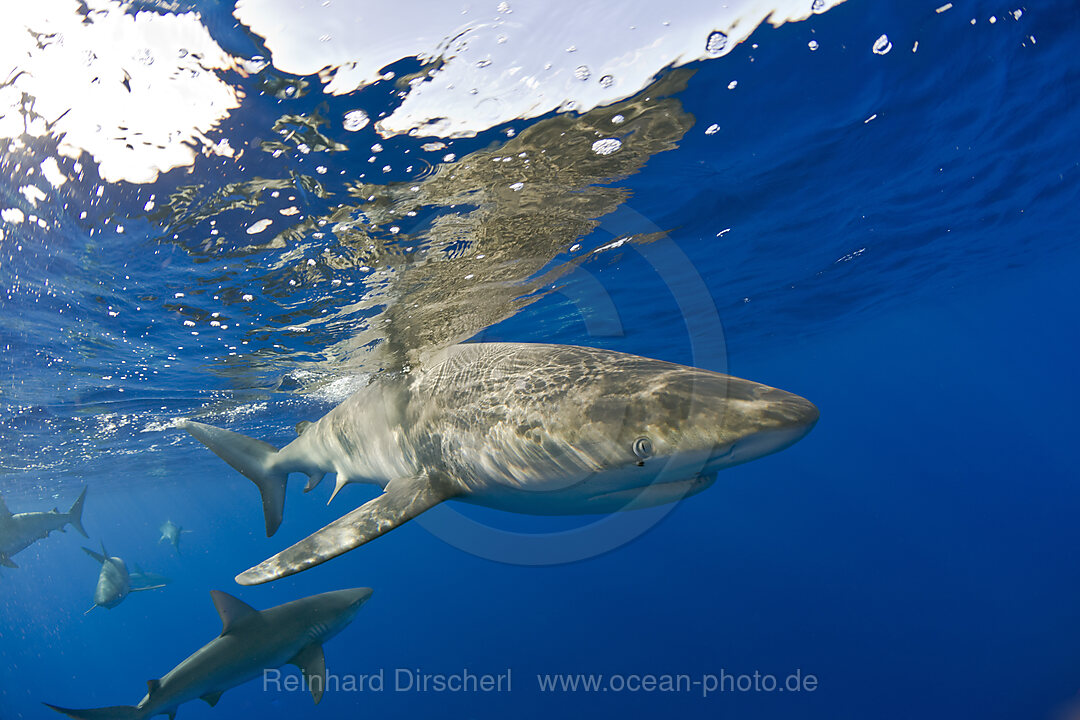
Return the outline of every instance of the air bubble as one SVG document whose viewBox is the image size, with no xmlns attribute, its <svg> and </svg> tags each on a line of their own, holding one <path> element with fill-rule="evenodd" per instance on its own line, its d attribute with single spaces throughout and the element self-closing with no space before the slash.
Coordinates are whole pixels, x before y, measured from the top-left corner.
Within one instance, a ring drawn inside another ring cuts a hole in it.
<svg viewBox="0 0 1080 720">
<path fill-rule="evenodd" d="M 716 56 L 721 54 L 726 47 L 728 41 L 728 37 L 725 33 L 718 31 L 713 31 L 708 37 L 706 43 L 706 52 L 710 55 Z"/>
<path fill-rule="evenodd" d="M 605 75 L 600 78 L 599 82 L 602 87 L 607 88 L 612 86 L 614 82 L 614 79 L 612 75 Z"/>
<path fill-rule="evenodd" d="M 588 80 L 591 76 L 591 72 L 587 66 L 581 65 L 576 68 L 574 72 L 574 76 L 579 80 L 584 81 Z"/>
<path fill-rule="evenodd" d="M 820 13 L 824 11 L 825 7 L 825 0 L 813 0 L 811 7 L 811 11 L 814 13 Z"/>
<path fill-rule="evenodd" d="M 705 131 L 705 135 L 712 135 L 716 133 L 720 130 L 720 126 L 717 124 L 711 124 Z"/>
<path fill-rule="evenodd" d="M 813 40 L 809 41 L 808 46 L 811 51 L 815 51 L 819 48 L 819 44 L 816 40 Z"/>
<path fill-rule="evenodd" d="M 882 34 L 875 42 L 873 46 L 873 53 L 880 55 L 885 55 L 892 49 L 892 45 L 887 36 L 888 35 Z"/>
<path fill-rule="evenodd" d="M 623 143 L 618 139 L 614 138 L 606 138 L 594 142 L 591 147 L 593 152 L 599 155 L 608 155 L 612 154 L 620 149 Z"/>
<path fill-rule="evenodd" d="M 368 125 L 370 121 L 368 115 L 363 110 L 357 109 L 346 113 L 343 119 L 343 126 L 346 131 L 353 132 L 361 130 Z"/>
</svg>

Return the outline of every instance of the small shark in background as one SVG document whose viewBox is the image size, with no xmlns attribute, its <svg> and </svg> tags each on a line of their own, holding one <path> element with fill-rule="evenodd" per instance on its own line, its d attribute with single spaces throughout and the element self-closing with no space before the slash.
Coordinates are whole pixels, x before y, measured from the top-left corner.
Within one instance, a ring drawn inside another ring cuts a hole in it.
<svg viewBox="0 0 1080 720">
<path fill-rule="evenodd" d="M 11 557 L 37 541 L 46 537 L 53 531 L 65 531 L 65 525 L 71 525 L 85 537 L 89 537 L 82 525 L 82 515 L 86 492 L 85 487 L 67 513 L 61 513 L 57 508 L 47 512 L 29 512 L 12 514 L 0 496 L 0 565 L 11 568 L 17 568 Z"/>
<path fill-rule="evenodd" d="M 300 668 L 316 704 L 321 700 L 326 684 L 326 667 L 322 645 L 345 628 L 372 594 L 371 588 L 355 588 L 330 592 L 307 597 L 262 611 L 256 610 L 242 601 L 221 591 L 211 591 L 212 599 L 222 621 L 223 629 L 219 636 L 187 658 L 159 680 L 148 680 L 148 692 L 137 706 L 117 706 L 93 709 L 68 709 L 44 703 L 49 707 L 76 720 L 140 720 L 161 714 L 174 718 L 179 705 L 195 699 L 202 699 L 212 707 L 217 704 L 223 692 L 260 676 L 265 670 L 292 664 Z"/>
<path fill-rule="evenodd" d="M 479 343 L 450 346 L 429 358 L 409 373 L 380 375 L 314 423 L 300 423 L 297 438 L 280 450 L 266 442 L 190 420 L 178 424 L 260 488 L 268 537 L 281 524 L 287 478 L 291 472 L 307 474 L 309 491 L 329 472 L 336 473 L 335 493 L 351 482 L 368 482 L 382 486 L 382 494 L 236 578 L 241 585 L 259 584 L 300 572 L 373 540 L 449 498 L 512 512 L 543 515 L 598 514 L 677 501 L 708 488 L 720 470 L 780 451 L 807 435 L 819 418 L 818 408 L 798 395 L 754 382 L 710 371 L 602 349 L 551 344 Z"/>
<path fill-rule="evenodd" d="M 139 565 L 135 564 L 134 569 L 129 572 L 129 580 L 130 586 L 133 591 L 138 590 L 159 588 L 171 583 L 171 578 L 155 573 L 143 571 Z"/>
<path fill-rule="evenodd" d="M 94 604 L 83 614 L 87 614 L 96 607 L 111 609 L 120 604 L 127 596 L 131 592 L 150 590 L 164 587 L 164 583 L 150 586 L 133 587 L 130 574 L 124 560 L 118 557 L 110 556 L 102 542 L 101 554 L 84 547 L 84 551 L 100 563 L 101 567 L 94 594 Z"/>
<path fill-rule="evenodd" d="M 161 535 L 158 541 L 160 543 L 166 541 L 170 542 L 175 549 L 178 555 L 180 554 L 180 538 L 182 533 L 191 531 L 186 531 L 180 526 L 170 520 L 166 520 L 159 528 Z"/>
</svg>

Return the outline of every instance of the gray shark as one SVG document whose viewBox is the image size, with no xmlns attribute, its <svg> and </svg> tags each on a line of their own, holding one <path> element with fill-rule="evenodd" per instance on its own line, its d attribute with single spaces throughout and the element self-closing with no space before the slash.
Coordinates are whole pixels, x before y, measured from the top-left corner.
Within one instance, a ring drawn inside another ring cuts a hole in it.
<svg viewBox="0 0 1080 720">
<path fill-rule="evenodd" d="M 380 536 L 448 498 L 519 513 L 556 515 L 602 513 L 672 502 L 707 488 L 720 470 L 779 451 L 804 437 L 818 420 L 818 408 L 802 397 L 754 382 L 696 368 L 595 348 L 541 344 L 480 343 L 457 345 L 441 350 L 412 372 L 380 375 L 316 422 L 298 425 L 299 437 L 280 450 L 264 442 L 198 422 L 182 421 L 181 426 L 260 488 L 268 537 L 274 533 L 282 520 L 286 480 L 291 472 L 307 474 L 309 491 L 329 472 L 337 473 L 335 494 L 350 482 L 367 482 L 382 486 L 384 493 L 286 550 L 236 577 L 244 585 L 266 582 L 310 568 Z"/>
<path fill-rule="evenodd" d="M 82 515 L 86 492 L 85 487 L 67 513 L 62 513 L 57 509 L 45 512 L 31 512 L 12 514 L 0 496 L 0 565 L 12 568 L 19 567 L 11 560 L 12 556 L 28 547 L 38 540 L 46 537 L 53 531 L 64 531 L 65 525 L 69 524 L 81 533 L 84 537 L 89 537 L 82 525 Z"/>
<path fill-rule="evenodd" d="M 159 528 L 161 535 L 158 542 L 168 541 L 173 545 L 177 553 L 180 554 L 180 537 L 183 532 L 189 532 L 184 530 L 170 520 L 166 520 Z"/>
<path fill-rule="evenodd" d="M 170 578 L 159 574 L 143 571 L 139 565 L 135 564 L 134 569 L 129 571 L 129 582 L 132 590 L 138 590 L 163 587 L 171 582 Z"/>
<path fill-rule="evenodd" d="M 155 585 L 132 587 L 131 576 L 124 560 L 118 557 L 110 556 L 102 542 L 101 554 L 84 547 L 84 551 L 100 563 L 101 567 L 94 594 L 94 604 L 83 614 L 87 614 L 96 607 L 111 609 L 118 605 L 132 592 L 151 590 L 164 587 L 164 583 Z"/>
<path fill-rule="evenodd" d="M 355 588 L 314 595 L 259 612 L 238 599 L 220 591 L 210 591 L 224 627 L 220 635 L 187 658 L 159 680 L 149 680 L 147 693 L 137 706 L 120 706 L 92 709 L 68 709 L 44 703 L 49 707 L 76 720 L 140 720 L 161 714 L 174 718 L 179 705 L 200 698 L 215 707 L 223 692 L 257 677 L 265 670 L 293 664 L 299 667 L 316 704 L 321 700 L 326 684 L 326 669 L 322 645 L 348 625 L 373 592 L 370 588 Z"/>
</svg>

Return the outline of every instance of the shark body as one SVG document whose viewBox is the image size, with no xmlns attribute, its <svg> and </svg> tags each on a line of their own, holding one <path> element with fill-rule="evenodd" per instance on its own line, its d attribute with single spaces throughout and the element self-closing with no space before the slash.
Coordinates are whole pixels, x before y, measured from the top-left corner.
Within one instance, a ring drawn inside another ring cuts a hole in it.
<svg viewBox="0 0 1080 720">
<path fill-rule="evenodd" d="M 257 677 L 266 669 L 277 668 L 290 663 L 300 668 L 316 703 L 321 699 L 326 683 L 326 670 L 322 645 L 349 624 L 372 593 L 371 588 L 358 588 L 330 592 L 304 598 L 262 611 L 256 610 L 242 601 L 223 592 L 211 591 L 212 598 L 222 621 L 223 629 L 219 636 L 195 652 L 162 677 L 148 682 L 148 692 L 136 706 L 119 706 L 90 709 L 72 709 L 46 704 L 50 708 L 77 720 L 141 720 L 163 714 L 173 718 L 179 705 L 198 698 L 215 707 L 223 692 Z"/>
<path fill-rule="evenodd" d="M 0 565 L 12 568 L 19 567 L 11 560 L 12 556 L 25 549 L 38 540 L 45 538 L 53 531 L 64 531 L 66 525 L 70 525 L 84 536 L 88 537 L 82 525 L 82 514 L 86 493 L 85 487 L 68 512 L 63 513 L 56 509 L 45 512 L 29 512 L 12 514 L 0 497 Z"/>
<path fill-rule="evenodd" d="M 185 531 L 171 520 L 166 520 L 159 528 L 161 535 L 158 542 L 167 542 L 171 543 L 179 556 L 180 553 L 180 545 L 181 533 Z"/>
<path fill-rule="evenodd" d="M 720 470 L 781 450 L 804 436 L 818 420 L 818 408 L 798 395 L 728 375 L 596 348 L 540 344 L 486 343 L 457 345 L 444 349 L 411 373 L 378 377 L 317 421 L 298 426 L 299 437 L 280 450 L 264 442 L 191 420 L 180 425 L 260 488 L 267 534 L 272 536 L 282 520 L 286 480 L 291 472 L 307 474 L 309 491 L 328 473 L 336 473 L 335 494 L 351 482 L 367 482 L 382 486 L 384 493 L 295 545 L 236 577 L 241 584 L 259 584 L 304 570 L 372 540 L 448 498 L 514 512 L 551 515 L 603 513 L 676 501 L 707 488 Z"/>
<path fill-rule="evenodd" d="M 132 577 L 124 560 L 120 557 L 110 556 L 102 542 L 101 554 L 84 547 L 84 551 L 102 565 L 100 570 L 94 593 L 94 603 L 84 614 L 88 613 L 97 607 L 111 609 L 117 606 L 132 592 L 136 592 L 156 589 L 164 587 L 165 583 L 161 583 L 150 585 L 140 583 L 133 586 Z"/>
</svg>

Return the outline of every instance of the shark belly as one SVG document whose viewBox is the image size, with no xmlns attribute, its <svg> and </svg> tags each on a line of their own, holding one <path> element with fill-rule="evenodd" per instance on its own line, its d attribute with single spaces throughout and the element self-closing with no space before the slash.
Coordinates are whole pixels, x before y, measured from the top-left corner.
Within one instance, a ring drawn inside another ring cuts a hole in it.
<svg viewBox="0 0 1080 720">
<path fill-rule="evenodd" d="M 282 643 L 272 632 L 254 648 L 249 640 L 227 635 L 218 637 L 190 656 L 161 678 L 157 687 L 143 699 L 139 706 L 149 717 L 155 714 L 166 713 L 184 703 L 228 690 L 260 676 L 266 668 L 280 667 L 293 658 L 302 646 L 302 642 Z"/>
</svg>

